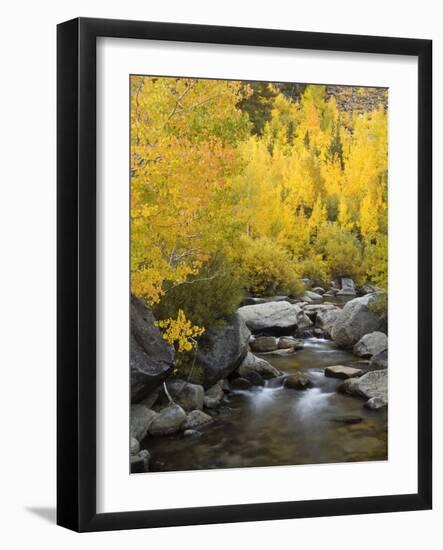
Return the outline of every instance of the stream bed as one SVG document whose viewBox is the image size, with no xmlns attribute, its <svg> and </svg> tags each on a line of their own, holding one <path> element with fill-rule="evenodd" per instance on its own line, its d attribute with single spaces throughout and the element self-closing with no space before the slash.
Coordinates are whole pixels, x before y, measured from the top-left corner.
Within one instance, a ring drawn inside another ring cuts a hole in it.
<svg viewBox="0 0 443 550">
<path fill-rule="evenodd" d="M 202 435 L 197 438 L 175 435 L 167 437 L 151 437 L 144 442 L 152 457 L 150 471 L 177 471 L 203 469 L 329 463 L 387 459 L 387 410 L 370 411 L 363 407 L 364 400 L 337 393 L 337 387 L 342 381 L 324 376 L 324 367 L 332 365 L 355 365 L 359 358 L 348 352 L 338 349 L 331 340 L 306 338 L 304 349 L 288 355 L 264 354 L 260 355 L 282 372 L 282 376 L 267 381 L 265 387 L 257 387 L 228 394 L 224 403 L 214 415 L 215 422 L 201 429 Z M 300 369 L 312 380 L 312 387 L 305 390 L 296 390 L 283 387 L 284 378 Z M 349 424 L 343 421 L 343 417 L 360 417 L 362 421 Z"/>
</svg>

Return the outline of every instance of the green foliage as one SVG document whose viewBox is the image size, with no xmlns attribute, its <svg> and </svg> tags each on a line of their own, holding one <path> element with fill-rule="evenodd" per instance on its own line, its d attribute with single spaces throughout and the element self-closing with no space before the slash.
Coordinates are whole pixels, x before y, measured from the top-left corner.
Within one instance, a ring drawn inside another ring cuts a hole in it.
<svg viewBox="0 0 443 550">
<path fill-rule="evenodd" d="M 253 294 L 265 296 L 270 296 L 281 293 L 295 296 L 299 296 L 303 291 L 303 287 L 300 281 L 300 275 L 296 265 L 283 247 L 279 245 L 274 241 L 266 237 L 260 237 L 255 239 L 247 236 L 242 237 L 239 249 L 239 254 L 237 260 L 241 270 L 245 276 L 247 287 Z"/>
<path fill-rule="evenodd" d="M 331 278 L 344 276 L 353 278 L 357 281 L 361 280 L 362 274 L 362 252 L 361 245 L 356 236 L 349 231 L 341 227 L 336 223 L 329 223 L 321 228 L 317 236 L 316 249 L 321 255 L 327 266 Z"/>
<path fill-rule="evenodd" d="M 321 255 L 313 255 L 301 261 L 298 266 L 301 274 L 303 278 L 308 278 L 313 281 L 315 286 L 327 286 L 331 279 L 328 265 L 326 261 L 324 261 Z"/>
<path fill-rule="evenodd" d="M 378 315 L 381 319 L 388 320 L 388 296 L 386 292 L 383 292 L 378 294 L 375 301 L 370 302 L 369 309 Z"/>
<path fill-rule="evenodd" d="M 176 318 L 180 310 L 184 310 L 188 319 L 195 325 L 206 327 L 222 323 L 224 319 L 233 313 L 244 297 L 243 284 L 238 272 L 235 272 L 230 264 L 224 256 L 219 254 L 214 256 L 202 266 L 198 274 L 191 277 L 183 283 L 166 287 L 166 292 L 154 309 L 155 316 L 160 319 Z"/>
<path fill-rule="evenodd" d="M 239 103 L 239 108 L 245 113 L 247 113 L 252 124 L 252 134 L 257 135 L 262 135 L 266 122 L 270 120 L 273 103 L 273 100 L 277 93 L 273 87 L 269 83 L 263 82 L 249 82 L 245 87 L 250 91 L 249 95 L 245 94 L 244 98 Z"/>
</svg>

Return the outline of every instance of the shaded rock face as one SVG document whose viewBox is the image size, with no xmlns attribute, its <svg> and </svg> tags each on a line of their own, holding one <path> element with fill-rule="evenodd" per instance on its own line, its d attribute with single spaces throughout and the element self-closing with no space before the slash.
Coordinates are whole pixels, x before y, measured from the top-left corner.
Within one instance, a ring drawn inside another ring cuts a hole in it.
<svg viewBox="0 0 443 550">
<path fill-rule="evenodd" d="M 183 434 L 185 437 L 194 438 L 200 437 L 203 434 L 197 430 L 191 429 L 187 429 L 185 430 L 184 430 Z"/>
<path fill-rule="evenodd" d="M 235 378 L 231 383 L 231 388 L 233 391 L 240 390 L 245 390 L 249 389 L 252 385 L 252 384 L 248 379 L 241 377 L 237 378 Z"/>
<path fill-rule="evenodd" d="M 155 325 L 155 319 L 151 311 L 139 300 L 131 295 L 130 310 L 130 367 L 131 389 L 131 402 L 136 403 L 142 400 L 157 387 L 162 383 L 174 364 L 174 349 L 163 339 L 159 330 Z"/>
<path fill-rule="evenodd" d="M 130 442 L 130 454 L 133 455 L 138 454 L 138 453 L 140 450 L 140 446 L 139 442 L 135 437 L 131 437 Z"/>
<path fill-rule="evenodd" d="M 226 377 L 238 367 L 246 355 L 250 336 L 250 332 L 241 316 L 236 313 L 227 324 L 219 328 L 208 329 L 199 340 L 199 345 L 197 354 L 196 363 L 202 370 L 204 387 L 208 388 L 212 386 L 219 380 Z M 244 306 L 247 307 L 259 307 L 257 306 Z"/>
<path fill-rule="evenodd" d="M 376 355 L 386 350 L 388 346 L 388 342 L 386 334 L 376 331 L 365 335 L 354 345 L 353 352 L 356 355 L 364 358 L 368 358 L 374 355 Z"/>
<path fill-rule="evenodd" d="M 205 392 L 204 399 L 204 407 L 211 409 L 219 406 L 224 396 L 224 392 L 222 386 L 222 381 L 219 381 L 211 387 Z"/>
<path fill-rule="evenodd" d="M 152 422 L 156 416 L 155 412 L 145 406 L 140 404 L 136 404 L 131 406 L 130 416 L 130 420 L 131 436 L 139 442 L 141 442 L 146 436 L 148 432 L 150 426 Z"/>
<path fill-rule="evenodd" d="M 174 380 L 168 380 L 166 383 L 168 391 L 175 402 L 179 405 L 186 411 L 190 411 L 196 409 L 203 409 L 204 394 L 204 390 L 203 386 L 197 384 L 193 384 L 184 380 L 176 379 Z"/>
<path fill-rule="evenodd" d="M 347 366 L 339 365 L 335 365 L 337 366 L 332 366 L 326 367 L 324 372 L 325 376 L 334 378 L 345 379 L 357 377 L 363 375 L 363 370 Z"/>
<path fill-rule="evenodd" d="M 264 378 L 257 372 L 252 370 L 244 374 L 244 378 L 248 380 L 251 384 L 253 386 L 264 386 L 265 384 Z"/>
<path fill-rule="evenodd" d="M 369 363 L 369 366 L 371 370 L 377 370 L 386 369 L 388 366 L 388 351 L 386 348 L 386 350 L 372 356 Z"/>
<path fill-rule="evenodd" d="M 369 308 L 370 304 L 376 300 L 375 295 L 368 295 L 363 297 L 354 299 L 348 302 L 339 313 L 331 331 L 332 338 L 339 347 L 346 348 L 352 347 L 356 343 L 366 334 L 376 331 L 383 331 L 385 328 L 385 322 L 374 312 Z"/>
<path fill-rule="evenodd" d="M 283 301 L 277 302 L 269 302 L 256 305 L 244 306 L 238 309 L 238 313 L 248 327 L 253 333 L 274 334 L 291 334 L 297 329 L 303 329 L 312 325 L 311 321 L 304 313 L 298 304 L 293 304 Z"/>
<path fill-rule="evenodd" d="M 248 352 L 242 363 L 238 369 L 238 376 L 246 378 L 248 374 L 252 371 L 258 373 L 262 377 L 266 379 L 273 378 L 279 376 L 280 372 L 273 366 L 267 361 L 256 356 L 249 352 Z"/>
<path fill-rule="evenodd" d="M 334 308 L 332 309 L 324 310 L 317 313 L 316 320 L 316 326 L 322 329 L 326 338 L 332 338 L 331 333 L 332 333 L 332 329 L 341 311 L 339 308 Z"/>
<path fill-rule="evenodd" d="M 155 416 L 149 427 L 149 434 L 154 436 L 161 435 L 167 435 L 175 433 L 180 430 L 186 419 L 186 414 L 182 407 L 178 405 L 171 405 L 164 409 Z"/>
</svg>

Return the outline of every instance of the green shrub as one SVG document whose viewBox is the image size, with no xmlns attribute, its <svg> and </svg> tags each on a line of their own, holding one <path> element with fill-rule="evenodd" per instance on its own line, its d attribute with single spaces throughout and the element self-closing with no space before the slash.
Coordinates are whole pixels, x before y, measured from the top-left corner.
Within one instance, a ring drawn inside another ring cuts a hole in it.
<svg viewBox="0 0 443 550">
<path fill-rule="evenodd" d="M 315 246 L 317 252 L 321 255 L 327 266 L 331 278 L 342 277 L 351 277 L 357 281 L 361 280 L 363 274 L 362 259 L 362 250 L 361 243 L 351 231 L 340 226 L 336 223 L 329 223 L 320 228 Z"/>
<path fill-rule="evenodd" d="M 316 255 L 305 259 L 299 263 L 299 269 L 302 276 L 308 278 L 312 280 L 315 286 L 323 286 L 328 285 L 331 278 L 329 272 L 328 266 L 326 262 L 322 259 L 321 255 Z"/>
<path fill-rule="evenodd" d="M 382 320 L 387 320 L 388 316 L 388 296 L 386 292 L 383 292 L 378 294 L 375 301 L 370 302 L 369 306 L 368 306 L 370 310 L 377 314 Z"/>
<path fill-rule="evenodd" d="M 165 294 L 154 308 L 154 313 L 157 319 L 176 318 L 179 309 L 182 309 L 193 324 L 206 328 L 223 322 L 223 320 L 234 312 L 244 297 L 242 280 L 223 255 L 216 255 L 203 265 L 198 274 L 181 284 L 167 288 Z"/>
</svg>

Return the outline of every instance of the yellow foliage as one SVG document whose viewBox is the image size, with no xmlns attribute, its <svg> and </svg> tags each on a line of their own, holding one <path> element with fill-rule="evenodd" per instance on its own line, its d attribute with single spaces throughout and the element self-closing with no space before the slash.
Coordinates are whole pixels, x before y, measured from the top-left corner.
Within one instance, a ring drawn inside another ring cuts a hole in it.
<svg viewBox="0 0 443 550">
<path fill-rule="evenodd" d="M 196 345 L 196 339 L 204 333 L 205 329 L 196 325 L 192 325 L 191 321 L 187 319 L 185 313 L 180 308 L 176 319 L 169 318 L 164 320 L 157 321 L 156 324 L 159 328 L 163 329 L 163 338 L 170 344 L 175 345 L 178 352 L 191 351 Z"/>
<path fill-rule="evenodd" d="M 167 302 L 166 292 L 179 288 L 171 295 L 184 297 L 189 287 L 200 280 L 209 296 L 213 294 L 211 284 L 219 291 L 227 286 L 218 274 L 225 271 L 221 265 L 213 272 L 207 268 L 214 257 L 225 258 L 237 282 L 246 280 L 249 291 L 268 295 L 276 292 L 301 293 L 299 278 L 307 275 L 327 283 L 330 277 L 350 275 L 361 281 L 368 280 L 382 286 L 387 284 L 387 191 L 388 169 L 387 113 L 382 109 L 352 115 L 339 109 L 334 97 L 327 99 L 325 86 L 307 85 L 300 97 L 286 94 L 277 83 L 262 89 L 266 92 L 261 105 L 258 86 L 247 109 L 269 107 L 269 111 L 257 113 L 263 131 L 254 132 L 247 112 L 241 110 L 242 101 L 251 97 L 253 87 L 245 82 L 183 78 L 165 78 L 133 76 L 131 80 L 131 291 L 153 305 Z M 167 340 L 185 352 L 203 328 L 193 324 L 188 311 L 181 311 L 173 318 L 181 302 L 167 312 L 161 326 Z M 199 303 L 197 320 L 206 318 Z"/>
</svg>

